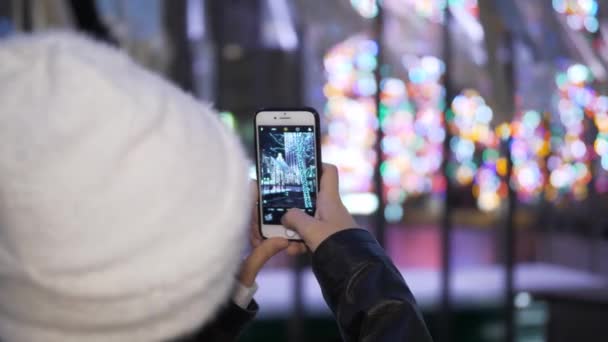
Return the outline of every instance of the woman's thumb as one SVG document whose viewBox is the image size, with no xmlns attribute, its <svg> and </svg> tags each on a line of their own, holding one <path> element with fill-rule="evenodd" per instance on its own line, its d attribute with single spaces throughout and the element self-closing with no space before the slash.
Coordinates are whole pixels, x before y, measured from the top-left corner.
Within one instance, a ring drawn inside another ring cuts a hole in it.
<svg viewBox="0 0 608 342">
<path fill-rule="evenodd" d="M 239 275 L 239 279 L 242 284 L 246 286 L 252 286 L 258 273 L 268 260 L 275 255 L 288 247 L 289 243 L 286 239 L 278 238 L 272 238 L 263 241 L 260 245 L 253 249 L 250 255 L 245 260 L 243 264 Z"/>
<path fill-rule="evenodd" d="M 310 232 L 315 230 L 321 222 L 299 209 L 290 209 L 283 216 L 281 222 L 286 228 L 291 229 L 295 231 L 305 240 L 307 240 L 310 234 Z"/>
</svg>

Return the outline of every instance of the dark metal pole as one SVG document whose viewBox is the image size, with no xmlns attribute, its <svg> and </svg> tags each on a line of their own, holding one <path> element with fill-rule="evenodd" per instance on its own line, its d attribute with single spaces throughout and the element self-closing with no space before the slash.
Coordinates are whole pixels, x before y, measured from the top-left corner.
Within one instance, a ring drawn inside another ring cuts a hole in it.
<svg viewBox="0 0 608 342">
<path fill-rule="evenodd" d="M 375 215 L 376 240 L 384 247 L 385 245 L 385 239 L 386 223 L 384 215 L 385 207 L 384 188 L 380 168 L 383 161 L 382 142 L 384 136 L 380 122 L 382 106 L 381 99 L 381 91 L 380 86 L 382 79 L 382 67 L 384 63 L 383 49 L 384 27 L 384 12 L 382 4 L 380 2 L 378 12 L 374 22 L 374 39 L 376 40 L 378 49 L 377 60 L 377 66 L 374 73 L 377 89 L 375 96 L 376 112 L 376 116 L 378 121 L 378 125 L 376 132 L 375 152 L 377 157 L 374 173 L 374 180 L 375 192 L 378 198 L 378 208 Z"/>
<path fill-rule="evenodd" d="M 443 58 L 446 65 L 444 79 L 445 94 L 444 125 L 446 131 L 446 135 L 443 147 L 443 155 L 444 157 L 442 171 L 446 183 L 444 206 L 443 214 L 441 222 L 441 249 L 442 253 L 441 258 L 442 262 L 441 275 L 441 290 L 440 309 L 438 339 L 439 342 L 447 342 L 451 341 L 451 317 L 452 309 L 451 286 L 451 277 L 452 269 L 450 261 L 451 257 L 452 215 L 453 197 L 453 187 L 449 178 L 448 167 L 448 163 L 450 152 L 450 143 L 451 135 L 448 127 L 447 114 L 451 103 L 455 95 L 452 86 L 451 78 L 452 66 L 452 51 L 450 29 L 452 18 L 449 6 L 446 5 L 443 34 Z"/>
<path fill-rule="evenodd" d="M 31 0 L 22 0 L 22 6 L 21 10 L 22 18 L 21 17 L 22 23 L 22 28 L 24 32 L 31 32 L 33 28 L 32 21 L 32 7 Z"/>
<path fill-rule="evenodd" d="M 193 75 L 193 66 L 192 53 L 190 49 L 190 43 L 188 39 L 187 28 L 187 0 L 178 0 L 174 1 L 164 1 L 164 23 L 168 34 L 173 44 L 173 56 L 169 68 L 169 78 L 184 90 L 192 93 L 195 89 Z"/>
<path fill-rule="evenodd" d="M 287 329 L 288 341 L 298 342 L 305 341 L 305 333 L 304 328 L 305 318 L 304 305 L 303 272 L 307 262 L 307 258 L 304 256 L 298 256 L 292 260 L 293 288 L 293 309 L 292 314 L 287 323 Z"/>
<path fill-rule="evenodd" d="M 505 221 L 504 230 L 504 246 L 505 281 L 504 288 L 505 294 L 504 298 L 505 332 L 505 342 L 514 342 L 515 336 L 515 322 L 514 318 L 515 314 L 514 299 L 515 294 L 514 283 L 516 234 L 514 223 L 514 216 L 516 212 L 517 199 L 516 194 L 511 184 L 513 169 L 513 165 L 511 151 L 512 137 L 509 137 L 506 146 L 507 170 L 506 179 L 508 191 L 508 204 Z M 507 87 L 511 92 L 511 98 L 515 100 L 516 78 L 515 74 L 516 70 L 515 51 L 515 47 L 513 38 L 509 31 L 504 33 L 506 54 L 505 69 L 508 83 Z"/>
<path fill-rule="evenodd" d="M 505 324 L 505 342 L 514 342 L 515 336 L 515 322 L 514 318 L 515 314 L 514 301 L 515 291 L 514 286 L 515 258 L 515 249 L 516 233 L 514 227 L 514 217 L 516 209 L 516 195 L 513 187 L 508 184 L 508 205 L 505 226 L 505 279 L 505 300 L 504 304 Z M 507 145 L 507 174 L 506 178 L 509 183 L 511 179 L 513 166 L 511 155 L 511 148 L 512 138 L 509 138 Z"/>
<path fill-rule="evenodd" d="M 113 37 L 108 27 L 103 22 L 99 14 L 94 0 L 70 0 L 69 3 L 73 13 L 73 17 L 76 25 L 79 30 L 89 35 L 114 45 L 118 45 L 117 39 Z"/>
</svg>

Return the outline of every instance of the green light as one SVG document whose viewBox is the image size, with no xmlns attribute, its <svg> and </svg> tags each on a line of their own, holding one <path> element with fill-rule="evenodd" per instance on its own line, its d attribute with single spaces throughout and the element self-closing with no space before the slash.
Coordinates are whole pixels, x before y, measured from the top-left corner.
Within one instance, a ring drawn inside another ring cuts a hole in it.
<svg viewBox="0 0 608 342">
<path fill-rule="evenodd" d="M 386 119 L 391 113 L 391 112 L 387 106 L 383 104 L 380 104 L 379 111 L 379 116 L 378 118 L 380 125 L 383 125 Z"/>
<path fill-rule="evenodd" d="M 559 73 L 556 77 L 556 84 L 557 84 L 559 88 L 561 88 L 567 83 L 568 79 L 567 75 L 564 73 Z"/>
<path fill-rule="evenodd" d="M 453 121 L 455 117 L 455 113 L 450 109 L 448 109 L 446 113 L 446 119 L 448 122 L 452 122 Z"/>
<path fill-rule="evenodd" d="M 388 167 L 387 162 L 383 162 L 382 164 L 381 162 L 380 169 L 380 174 L 384 177 L 386 175 L 387 169 Z"/>
<path fill-rule="evenodd" d="M 456 171 L 457 167 L 457 164 L 453 162 L 449 162 L 446 168 L 446 173 L 448 177 L 452 179 L 455 178 Z"/>
<path fill-rule="evenodd" d="M 425 140 L 420 136 L 416 136 L 413 146 L 413 147 L 415 151 L 419 151 L 423 149 L 425 146 Z"/>
<path fill-rule="evenodd" d="M 530 129 L 534 129 L 540 124 L 541 120 L 540 114 L 537 112 L 532 110 L 526 112 L 523 117 L 523 123 L 526 127 Z"/>
<path fill-rule="evenodd" d="M 484 162 L 487 163 L 491 162 L 495 162 L 499 157 L 500 156 L 498 151 L 494 149 L 485 149 L 482 156 Z"/>
<path fill-rule="evenodd" d="M 382 78 L 386 78 L 390 77 L 391 73 L 392 73 L 391 66 L 386 64 L 383 64 L 380 68 L 380 73 Z"/>
<path fill-rule="evenodd" d="M 450 7 L 455 6 L 462 6 L 463 4 L 463 0 L 448 0 L 449 5 Z"/>
<path fill-rule="evenodd" d="M 219 113 L 221 121 L 228 126 L 231 130 L 235 130 L 236 128 L 236 121 L 233 113 L 229 111 L 223 111 Z"/>
</svg>

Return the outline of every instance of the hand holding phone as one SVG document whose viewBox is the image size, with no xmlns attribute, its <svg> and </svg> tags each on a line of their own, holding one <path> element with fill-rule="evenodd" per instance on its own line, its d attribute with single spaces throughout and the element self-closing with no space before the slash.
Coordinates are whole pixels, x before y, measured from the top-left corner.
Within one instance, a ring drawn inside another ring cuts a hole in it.
<svg viewBox="0 0 608 342">
<path fill-rule="evenodd" d="M 284 238 L 279 238 L 263 239 L 260 234 L 257 205 L 254 204 L 250 222 L 250 233 L 251 251 L 243 261 L 237 274 L 237 278 L 241 284 L 247 287 L 252 287 L 260 271 L 271 258 L 282 251 L 286 251 L 290 255 L 295 255 L 305 253 L 307 249 L 305 245 L 299 242 L 289 241 Z M 253 198 L 257 201 L 258 195 L 257 187 L 257 182 L 251 181 Z"/>
<path fill-rule="evenodd" d="M 260 231 L 263 238 L 281 237 L 293 240 L 301 240 L 297 233 L 284 227 L 281 223 L 282 216 L 291 208 L 298 208 L 310 216 L 315 216 L 318 187 L 319 189 L 320 157 L 319 134 L 318 130 L 319 120 L 318 114 L 313 109 L 307 108 L 302 109 L 262 110 L 257 113 L 255 118 L 256 142 L 256 162 L 258 179 Z"/>
<path fill-rule="evenodd" d="M 311 217 L 300 210 L 296 209 L 291 209 L 283 216 L 282 221 L 283 225 L 298 232 L 312 252 L 326 239 L 332 235 L 340 231 L 352 228 L 361 228 L 343 205 L 340 197 L 339 190 L 338 172 L 336 166 L 329 164 L 323 164 L 323 170 L 321 180 L 321 190 L 318 195 L 317 210 L 315 217 Z"/>
</svg>

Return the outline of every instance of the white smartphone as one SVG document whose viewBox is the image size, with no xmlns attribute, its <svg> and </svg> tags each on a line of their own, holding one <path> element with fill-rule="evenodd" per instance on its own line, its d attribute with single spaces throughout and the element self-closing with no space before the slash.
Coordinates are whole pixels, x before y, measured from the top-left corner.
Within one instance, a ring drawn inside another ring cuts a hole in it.
<svg viewBox="0 0 608 342">
<path fill-rule="evenodd" d="M 255 117 L 256 157 L 259 200 L 259 225 L 261 234 L 264 238 L 281 237 L 291 240 L 301 240 L 300 236 L 295 232 L 282 226 L 281 219 L 287 210 L 297 207 L 313 217 L 316 210 L 316 200 L 319 187 L 320 170 L 319 117 L 315 110 L 311 108 L 300 108 L 298 109 L 265 109 L 257 112 Z"/>
</svg>

